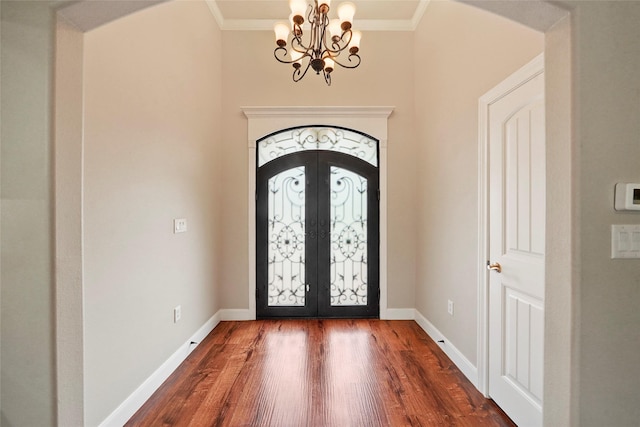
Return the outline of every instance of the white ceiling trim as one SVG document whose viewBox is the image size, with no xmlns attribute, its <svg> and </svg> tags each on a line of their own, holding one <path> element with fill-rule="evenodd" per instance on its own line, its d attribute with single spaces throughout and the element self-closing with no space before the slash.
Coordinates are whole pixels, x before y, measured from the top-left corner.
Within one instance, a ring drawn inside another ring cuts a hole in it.
<svg viewBox="0 0 640 427">
<path fill-rule="evenodd" d="M 205 0 L 207 5 L 209 9 L 216 21 L 220 29 L 224 29 L 224 19 L 220 10 L 215 0 Z"/>
<path fill-rule="evenodd" d="M 388 118 L 396 107 L 393 106 L 244 106 L 240 108 L 247 118 L 303 117 L 304 118 L 327 117 L 354 117 L 377 118 Z"/>
<path fill-rule="evenodd" d="M 420 2 L 416 9 L 416 10 L 412 19 L 412 30 L 415 30 L 418 26 L 422 19 L 425 13 L 430 2 L 430 0 L 420 0 Z"/>
<path fill-rule="evenodd" d="M 118 1 L 86 1 L 66 2 L 57 12 L 67 20 L 71 24 L 83 32 L 87 32 L 120 18 L 127 15 L 151 6 L 167 1 L 168 0 L 120 0 Z"/>
<path fill-rule="evenodd" d="M 362 31 L 413 31 L 415 28 L 412 20 L 357 20 L 354 25 L 354 28 Z M 281 20 L 255 20 L 244 19 L 240 20 L 224 20 L 220 28 L 226 31 L 273 31 L 274 24 Z"/>
<path fill-rule="evenodd" d="M 420 22 L 428 6 L 430 0 L 420 0 L 412 18 L 405 20 L 355 20 L 355 26 L 358 30 L 367 31 L 414 31 Z M 225 19 L 218 6 L 216 0 L 205 0 L 210 10 L 221 30 L 226 31 L 272 31 L 277 20 L 245 19 L 240 20 L 230 19 Z"/>
</svg>

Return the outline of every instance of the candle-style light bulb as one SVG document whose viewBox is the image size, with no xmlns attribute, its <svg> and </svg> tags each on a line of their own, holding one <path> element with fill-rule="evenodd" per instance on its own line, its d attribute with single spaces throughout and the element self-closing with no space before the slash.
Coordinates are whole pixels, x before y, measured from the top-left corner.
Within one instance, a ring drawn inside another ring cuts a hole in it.
<svg viewBox="0 0 640 427">
<path fill-rule="evenodd" d="M 304 54 L 295 50 L 296 49 L 291 49 L 290 52 L 291 59 L 296 62 L 300 63 L 302 61 L 300 61 L 302 57 Z"/>
<path fill-rule="evenodd" d="M 341 25 L 343 30 L 347 30 L 351 28 L 356 9 L 354 4 L 350 2 L 346 2 L 339 5 L 338 10 L 338 14 Z"/>
<path fill-rule="evenodd" d="M 298 25 L 302 25 L 307 8 L 307 4 L 306 4 L 305 0 L 290 0 L 289 4 L 291 9 L 293 22 L 297 23 Z"/>
<path fill-rule="evenodd" d="M 360 31 L 353 31 L 351 40 L 349 44 L 349 53 L 354 54 L 358 52 L 360 47 L 361 40 L 362 34 Z"/>
<path fill-rule="evenodd" d="M 329 32 L 333 41 L 337 41 L 341 38 L 342 32 L 339 19 L 332 19 L 329 24 Z"/>
<path fill-rule="evenodd" d="M 289 27 L 286 23 L 279 22 L 274 25 L 274 29 L 276 41 L 276 44 L 281 47 L 286 45 L 289 33 Z"/>
<path fill-rule="evenodd" d="M 327 74 L 332 72 L 334 69 L 335 64 L 334 60 L 328 57 L 327 56 L 324 60 L 324 70 Z"/>
</svg>

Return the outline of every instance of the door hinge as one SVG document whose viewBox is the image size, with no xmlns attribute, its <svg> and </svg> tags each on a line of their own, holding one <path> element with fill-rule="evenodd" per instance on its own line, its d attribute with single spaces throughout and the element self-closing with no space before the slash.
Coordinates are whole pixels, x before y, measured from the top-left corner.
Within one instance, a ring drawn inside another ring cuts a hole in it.
<svg viewBox="0 0 640 427">
<path fill-rule="evenodd" d="M 377 191 L 377 196 L 379 202 L 381 198 L 381 193 L 379 188 Z"/>
<path fill-rule="evenodd" d="M 258 199 L 258 193 L 256 190 L 255 195 L 255 200 L 257 203 Z"/>
</svg>

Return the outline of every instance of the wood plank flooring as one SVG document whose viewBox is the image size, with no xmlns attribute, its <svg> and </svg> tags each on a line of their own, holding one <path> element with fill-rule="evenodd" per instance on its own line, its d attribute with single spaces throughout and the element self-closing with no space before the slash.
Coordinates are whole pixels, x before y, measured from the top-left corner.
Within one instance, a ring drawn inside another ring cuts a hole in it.
<svg viewBox="0 0 640 427">
<path fill-rule="evenodd" d="M 414 321 L 401 321 L 324 319 L 320 320 L 272 320 L 220 323 L 126 425 L 133 426 L 237 426 L 309 427 L 444 426 L 515 426 L 492 401 L 483 397 Z"/>
</svg>

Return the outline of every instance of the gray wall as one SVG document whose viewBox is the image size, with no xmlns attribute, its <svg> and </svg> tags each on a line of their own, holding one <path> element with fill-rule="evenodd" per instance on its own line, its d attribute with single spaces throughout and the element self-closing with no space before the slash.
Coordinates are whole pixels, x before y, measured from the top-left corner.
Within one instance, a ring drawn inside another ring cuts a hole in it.
<svg viewBox="0 0 640 427">
<path fill-rule="evenodd" d="M 55 92 L 54 118 L 55 122 L 55 170 L 54 174 L 55 188 L 55 274 L 56 286 L 55 297 L 56 307 L 65 309 L 56 309 L 56 362 L 57 376 L 66 380 L 57 382 L 57 399 L 61 402 L 75 402 L 70 409 L 67 405 L 57 413 L 59 425 L 82 425 L 84 417 L 84 402 L 82 398 L 84 391 L 84 333 L 83 286 L 82 183 L 83 127 L 84 123 L 83 110 L 83 33 L 63 19 L 58 19 L 56 35 Z"/>
<path fill-rule="evenodd" d="M 582 426 L 637 426 L 640 418 L 638 391 L 640 387 L 640 342 L 638 330 L 640 323 L 640 260 L 614 260 L 610 259 L 611 224 L 640 224 L 640 214 L 617 212 L 613 209 L 614 185 L 618 182 L 640 182 L 640 32 L 640 2 L 629 2 L 597 2 L 579 3 L 574 18 L 574 125 L 575 135 L 574 160 L 578 166 L 573 177 L 577 196 L 575 216 L 578 223 L 575 234 L 579 262 L 577 266 L 579 277 L 576 302 L 579 312 L 576 326 L 579 360 L 578 382 L 579 410 L 578 424 Z"/>
<path fill-rule="evenodd" d="M 417 202 L 418 222 L 417 278 L 415 308 L 441 332 L 472 364 L 476 365 L 477 336 L 478 256 L 478 99 L 494 86 L 544 51 L 544 35 L 522 25 L 479 9 L 455 2 L 435 2 L 430 5 L 416 32 L 415 87 L 416 130 L 415 137 L 417 141 L 415 159 L 419 166 Z M 447 300 L 454 301 L 454 317 L 447 313 Z"/>
<path fill-rule="evenodd" d="M 2 107 L 1 134 L 1 265 L 1 382 L 1 417 L 3 426 L 52 425 L 55 419 L 53 302 L 53 259 L 51 125 L 53 35 L 54 21 L 49 2 L 2 2 L 2 41 L 1 78 Z"/>
<path fill-rule="evenodd" d="M 84 283 L 84 335 L 85 420 L 88 425 L 97 425 L 116 409 L 127 397 L 222 307 L 219 296 L 222 238 L 220 190 L 224 181 L 221 171 L 221 34 L 205 2 L 166 2 L 85 33 L 84 42 L 83 247 Z M 187 233 L 173 234 L 174 218 L 187 218 Z M 180 304 L 182 319 L 174 324 L 173 311 Z"/>
<path fill-rule="evenodd" d="M 416 238 L 413 227 L 418 217 L 412 206 L 418 184 L 415 179 L 416 164 L 413 154 L 415 150 L 413 103 L 413 68 L 409 65 L 412 61 L 413 37 L 412 32 L 364 32 L 361 49 L 364 63 L 356 70 L 337 68 L 332 75 L 332 85 L 327 87 L 322 77 L 309 72 L 301 82 L 296 83 L 291 80 L 292 66 L 277 63 L 273 57 L 273 33 L 260 31 L 224 31 L 223 36 L 223 120 L 223 136 L 224 176 L 235 178 L 227 182 L 223 190 L 225 231 L 223 262 L 224 267 L 222 296 L 225 308 L 248 308 L 248 203 L 247 120 L 241 111 L 241 106 L 395 106 L 388 123 L 388 188 L 389 206 L 399 207 L 388 211 L 388 308 L 412 308 L 415 282 L 415 250 Z M 387 64 L 405 64 L 399 77 L 388 74 Z"/>
</svg>

